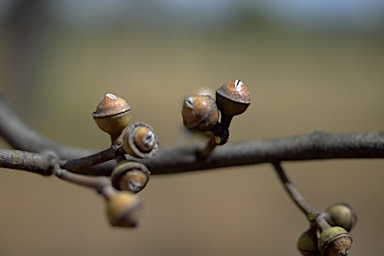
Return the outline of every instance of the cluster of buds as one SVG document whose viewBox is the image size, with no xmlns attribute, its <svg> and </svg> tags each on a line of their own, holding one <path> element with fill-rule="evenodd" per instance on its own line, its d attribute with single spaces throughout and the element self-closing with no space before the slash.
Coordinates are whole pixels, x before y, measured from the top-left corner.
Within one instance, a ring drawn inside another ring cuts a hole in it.
<svg viewBox="0 0 384 256">
<path fill-rule="evenodd" d="M 352 242 L 352 238 L 348 232 L 355 226 L 357 219 L 355 212 L 349 205 L 342 203 L 337 203 L 328 208 L 324 213 L 319 213 L 309 218 L 311 222 L 310 228 L 300 236 L 297 246 L 302 255 L 307 256 L 344 256 L 348 255 Z"/>
<path fill-rule="evenodd" d="M 229 128 L 232 118 L 236 115 L 242 114 L 247 109 L 251 102 L 249 93 L 244 83 L 239 80 L 233 80 L 216 89 L 216 101 L 209 95 L 198 95 L 189 97 L 184 100 L 183 109 L 182 111 L 183 123 L 186 128 L 202 132 L 209 131 L 213 132 L 213 137 L 212 141 L 213 145 L 223 145 L 228 141 L 229 133 Z M 221 119 L 219 123 L 219 111 L 221 115 Z"/>
<path fill-rule="evenodd" d="M 92 115 L 99 128 L 110 135 L 112 144 L 120 146 L 119 149 L 123 151 L 122 155 L 116 155 L 117 164 L 113 170 L 111 176 L 111 183 L 112 187 L 105 197 L 107 200 L 107 215 L 110 221 L 111 225 L 116 226 L 131 227 L 136 226 L 138 218 L 138 212 L 142 205 L 140 200 L 135 194 L 142 190 L 146 185 L 149 180 L 150 173 L 145 165 L 136 161 L 126 159 L 124 154 L 128 154 L 135 158 L 149 158 L 153 156 L 159 147 L 158 138 L 151 126 L 143 122 L 139 122 L 129 125 L 131 113 L 131 108 L 125 100 L 112 94 L 105 94 L 101 101 L 98 105 L 96 110 Z"/>
</svg>

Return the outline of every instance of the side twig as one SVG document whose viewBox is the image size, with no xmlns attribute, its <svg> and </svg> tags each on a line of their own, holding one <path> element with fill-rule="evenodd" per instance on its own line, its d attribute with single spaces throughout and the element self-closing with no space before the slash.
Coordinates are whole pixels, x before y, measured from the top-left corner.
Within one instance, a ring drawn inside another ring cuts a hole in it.
<svg viewBox="0 0 384 256">
<path fill-rule="evenodd" d="M 280 164 L 280 163 L 275 162 L 277 163 L 273 163 L 274 168 L 289 195 L 294 202 L 301 210 L 307 217 L 311 214 L 316 212 L 315 208 L 314 208 L 305 200 L 297 189 L 287 176 L 284 171 Z"/>
<path fill-rule="evenodd" d="M 95 165 L 103 163 L 107 161 L 115 159 L 119 154 L 118 150 L 122 151 L 121 149 L 121 145 L 113 144 L 112 144 L 110 148 L 107 149 L 94 154 L 77 159 L 70 160 L 61 162 L 61 168 L 65 169 L 72 172 L 79 172 L 84 169 L 91 167 Z"/>
</svg>

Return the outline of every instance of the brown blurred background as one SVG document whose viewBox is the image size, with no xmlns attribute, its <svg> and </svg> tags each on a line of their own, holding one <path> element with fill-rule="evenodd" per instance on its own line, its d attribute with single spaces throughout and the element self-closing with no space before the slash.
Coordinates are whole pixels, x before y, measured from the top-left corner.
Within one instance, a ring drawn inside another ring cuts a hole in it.
<svg viewBox="0 0 384 256">
<path fill-rule="evenodd" d="M 158 134 L 161 147 L 172 146 L 182 129 L 181 107 L 184 97 L 203 87 L 213 89 L 232 79 L 242 79 L 251 93 L 252 103 L 247 112 L 232 121 L 230 142 L 306 134 L 316 130 L 336 132 L 363 132 L 384 130 L 384 60 L 383 5 L 378 1 L 350 1 L 347 9 L 324 0 L 320 5 L 310 1 L 303 5 L 300 1 L 291 1 L 292 6 L 282 6 L 280 1 L 154 1 L 97 1 L 42 1 L 5 1 L 0 7 L 0 91 L 30 126 L 46 137 L 65 144 L 97 150 L 108 147 L 109 137 L 97 129 L 91 115 L 102 96 L 110 92 L 125 98 L 133 109 L 132 120 L 150 123 Z M 296 244 L 298 236 L 308 228 L 305 218 L 289 199 L 269 164 L 164 176 L 153 176 L 147 187 L 140 195 L 145 203 L 145 215 L 137 230 L 110 228 L 105 217 L 104 201 L 94 192 L 51 177 L 44 178 L 33 174 L 5 169 L 0 170 L 0 255 L 298 255 Z M 311 204 L 322 211 L 335 202 L 348 202 L 358 213 L 358 223 L 352 234 L 354 240 L 351 255 L 377 255 L 383 251 L 384 215 L 384 160 L 331 160 L 285 163 L 288 174 Z M 9 148 L 4 141 L 0 141 L 1 148 Z"/>
</svg>

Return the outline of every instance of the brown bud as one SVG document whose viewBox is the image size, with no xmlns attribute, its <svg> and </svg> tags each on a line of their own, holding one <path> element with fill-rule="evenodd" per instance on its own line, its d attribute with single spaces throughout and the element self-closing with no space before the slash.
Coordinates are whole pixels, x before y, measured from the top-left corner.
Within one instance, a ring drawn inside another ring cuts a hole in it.
<svg viewBox="0 0 384 256">
<path fill-rule="evenodd" d="M 327 229 L 322 232 L 318 240 L 318 247 L 320 251 L 322 256 L 348 256 L 349 252 L 352 242 L 352 238 L 346 230 L 341 227 L 334 226 Z"/>
<path fill-rule="evenodd" d="M 150 176 L 150 172 L 144 164 L 132 161 L 125 160 L 118 163 L 112 172 L 111 177 L 112 186 L 119 190 L 124 190 L 136 193 L 142 190 L 146 185 L 149 180 Z"/>
<path fill-rule="evenodd" d="M 125 152 L 135 157 L 142 158 L 149 158 L 153 156 L 156 152 L 159 146 L 158 142 L 158 138 L 151 126 L 147 124 L 142 122 L 138 122 L 129 126 L 123 138 L 123 148 Z"/>
<path fill-rule="evenodd" d="M 185 99 L 183 106 L 182 114 L 184 126 L 189 129 L 200 131 L 208 131 L 212 129 L 216 124 L 218 122 L 219 114 L 216 104 L 214 100 L 211 96 L 207 95 L 198 95 L 196 96 L 192 96 Z"/>
<path fill-rule="evenodd" d="M 250 95 L 246 87 L 242 81 L 238 80 L 233 80 L 233 81 L 226 83 L 216 90 L 216 99 L 217 105 L 219 109 L 223 115 L 231 116 L 238 115 L 242 113 L 247 109 L 251 102 Z"/>
<path fill-rule="evenodd" d="M 131 108 L 130 107 L 125 100 L 112 94 L 107 93 L 109 94 L 105 94 L 101 101 L 98 105 L 96 111 L 92 115 L 96 123 L 100 129 L 109 134 L 114 138 L 118 137 L 124 129 L 128 124 L 130 120 L 130 112 Z"/>
<path fill-rule="evenodd" d="M 138 223 L 140 216 L 140 211 L 142 207 L 142 203 L 140 199 L 135 195 L 131 193 L 127 192 L 119 192 L 107 199 L 107 216 L 111 225 L 121 227 L 136 227 Z"/>
</svg>

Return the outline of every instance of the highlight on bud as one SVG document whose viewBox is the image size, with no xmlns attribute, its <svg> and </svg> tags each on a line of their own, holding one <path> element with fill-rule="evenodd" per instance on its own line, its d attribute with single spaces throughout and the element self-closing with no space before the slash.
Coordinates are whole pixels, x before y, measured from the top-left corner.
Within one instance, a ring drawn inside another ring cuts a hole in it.
<svg viewBox="0 0 384 256">
<path fill-rule="evenodd" d="M 135 157 L 140 158 L 149 158 L 153 156 L 156 152 L 159 146 L 158 139 L 156 134 L 151 126 L 147 124 L 142 122 L 138 122 L 129 126 L 124 135 L 123 140 L 123 148 L 125 152 Z"/>
</svg>

